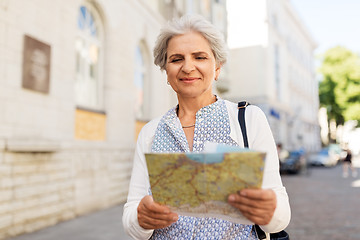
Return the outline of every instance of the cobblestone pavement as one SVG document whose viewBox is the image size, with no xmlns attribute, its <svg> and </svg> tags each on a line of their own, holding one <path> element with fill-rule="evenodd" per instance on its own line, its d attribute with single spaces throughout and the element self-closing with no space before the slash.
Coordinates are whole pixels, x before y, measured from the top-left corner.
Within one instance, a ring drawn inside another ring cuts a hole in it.
<svg viewBox="0 0 360 240">
<path fill-rule="evenodd" d="M 354 178 L 343 178 L 341 165 L 331 168 L 311 168 L 309 174 L 291 175 L 282 175 L 283 182 L 288 192 L 292 209 L 292 220 L 287 230 L 292 240 L 360 240 L 360 177 Z M 41 230 L 37 232 L 16 237 L 10 240 L 128 240 L 132 239 L 124 233 L 121 222 L 123 204 L 115 207 L 84 216 Z M 357 169 L 360 175 L 360 158 L 356 162 Z"/>
<path fill-rule="evenodd" d="M 354 163 L 358 172 L 358 177 L 354 177 L 342 178 L 342 165 L 331 168 L 319 168 L 321 167 L 310 168 L 309 174 L 293 175 L 283 175 L 282 179 L 289 195 L 292 212 L 292 219 L 287 229 L 292 240 L 306 240 L 310 239 L 323 240 L 351 240 L 360 239 L 360 165 L 359 157 Z"/>
</svg>

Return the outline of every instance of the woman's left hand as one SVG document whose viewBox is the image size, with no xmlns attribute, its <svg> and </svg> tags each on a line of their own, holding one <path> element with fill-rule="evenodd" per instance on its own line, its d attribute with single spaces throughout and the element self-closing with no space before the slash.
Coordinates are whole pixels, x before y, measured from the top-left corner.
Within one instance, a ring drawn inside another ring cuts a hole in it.
<svg viewBox="0 0 360 240">
<path fill-rule="evenodd" d="M 268 224 L 271 220 L 275 210 L 277 201 L 276 199 L 276 195 L 274 191 L 270 189 L 243 189 L 237 194 L 233 194 L 229 195 L 228 200 L 229 204 L 236 208 L 248 219 L 256 224 L 260 225 L 264 225 Z"/>
</svg>

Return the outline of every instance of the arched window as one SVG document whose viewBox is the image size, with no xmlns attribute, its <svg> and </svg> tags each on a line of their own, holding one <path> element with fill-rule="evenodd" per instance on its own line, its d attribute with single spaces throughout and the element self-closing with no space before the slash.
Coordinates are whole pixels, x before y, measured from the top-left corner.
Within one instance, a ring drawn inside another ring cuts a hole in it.
<svg viewBox="0 0 360 240">
<path fill-rule="evenodd" d="M 134 84 L 136 93 L 136 97 L 134 106 L 135 118 L 135 133 L 136 137 L 137 137 L 141 129 L 147 122 L 150 118 L 150 113 L 151 109 L 150 108 L 151 104 L 150 95 L 150 81 L 148 72 L 149 64 L 149 57 L 146 45 L 144 42 L 140 42 L 138 46 L 136 47 L 135 52 L 135 60 Z"/>
<path fill-rule="evenodd" d="M 103 40 L 102 29 L 100 18 L 95 8 L 90 5 L 83 5 L 79 7 L 77 22 L 78 32 L 76 40 L 76 81 L 75 85 L 76 103 L 78 106 L 83 107 L 100 110 L 102 107 L 102 93 L 101 68 L 102 38 Z"/>
</svg>

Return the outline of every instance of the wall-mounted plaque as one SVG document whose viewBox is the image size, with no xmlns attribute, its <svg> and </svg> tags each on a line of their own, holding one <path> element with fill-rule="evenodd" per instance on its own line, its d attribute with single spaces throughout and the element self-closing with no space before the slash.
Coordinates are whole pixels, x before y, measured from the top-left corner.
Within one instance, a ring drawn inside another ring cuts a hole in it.
<svg viewBox="0 0 360 240">
<path fill-rule="evenodd" d="M 49 93 L 50 74 L 51 46 L 29 36 L 25 35 L 24 38 L 23 66 L 23 73 L 22 86 L 25 88 L 45 93 Z"/>
</svg>

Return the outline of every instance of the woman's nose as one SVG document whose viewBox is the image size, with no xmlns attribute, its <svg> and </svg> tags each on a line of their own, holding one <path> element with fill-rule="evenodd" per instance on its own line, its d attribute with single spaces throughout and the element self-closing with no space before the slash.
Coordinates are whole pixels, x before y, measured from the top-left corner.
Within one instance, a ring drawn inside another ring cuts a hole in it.
<svg viewBox="0 0 360 240">
<path fill-rule="evenodd" d="M 195 69 L 195 66 L 193 61 L 191 60 L 184 60 L 182 68 L 182 71 L 186 73 L 189 73 Z"/>
</svg>

